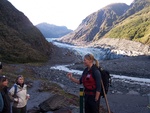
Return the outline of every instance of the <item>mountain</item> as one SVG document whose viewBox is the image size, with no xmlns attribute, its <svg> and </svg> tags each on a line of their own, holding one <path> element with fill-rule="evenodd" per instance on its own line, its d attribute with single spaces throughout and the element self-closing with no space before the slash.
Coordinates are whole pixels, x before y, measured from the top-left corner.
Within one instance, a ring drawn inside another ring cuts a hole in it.
<svg viewBox="0 0 150 113">
<path fill-rule="evenodd" d="M 143 9 L 141 10 L 136 12 L 130 16 L 119 23 L 105 35 L 105 37 L 118 38 L 122 38 L 135 41 L 142 42 L 142 43 L 150 45 L 150 1 L 147 2 L 147 3 L 143 1 L 139 1 L 137 0 L 131 7 L 124 15 L 126 15 L 131 14 L 128 12 L 133 12 L 134 9 Z M 136 5 L 137 3 L 139 5 L 138 6 Z M 141 4 L 140 7 L 139 4 L 140 4 Z"/>
<path fill-rule="evenodd" d="M 61 40 L 65 42 L 73 43 L 90 42 L 97 41 L 103 38 L 123 38 L 129 40 L 136 41 L 140 42 L 144 44 L 150 44 L 150 39 L 149 41 L 150 36 L 149 32 L 150 18 L 149 20 L 150 10 L 149 11 L 150 4 L 150 0 L 134 0 L 132 4 L 129 6 L 123 3 L 119 3 L 111 4 L 93 13 L 86 17 L 75 31 L 61 38 Z"/>
<path fill-rule="evenodd" d="M 24 14 L 16 9 L 9 1 L 5 0 L 0 0 L 0 61 L 11 62 L 27 62 L 44 61 L 48 60 L 49 56 L 51 52 L 51 45 L 49 44 L 41 33 L 30 21 Z"/>
<path fill-rule="evenodd" d="M 123 3 L 119 3 L 117 4 L 111 4 L 99 10 L 98 11 L 91 14 L 85 18 L 79 26 L 74 32 L 69 34 L 65 36 L 64 36 L 63 40 L 70 41 L 75 41 L 73 40 L 79 41 L 77 42 L 84 41 L 89 42 L 95 40 L 95 38 L 97 39 L 96 35 L 99 34 L 101 35 L 101 37 L 105 34 L 114 26 L 114 22 L 122 15 L 126 12 L 125 11 L 129 8 L 129 6 Z"/>
<path fill-rule="evenodd" d="M 46 23 L 41 23 L 35 26 L 41 31 L 42 35 L 43 34 L 45 38 L 58 38 L 63 36 L 73 31 L 69 29 L 66 28 L 68 27 L 62 26 L 58 26 Z"/>
</svg>

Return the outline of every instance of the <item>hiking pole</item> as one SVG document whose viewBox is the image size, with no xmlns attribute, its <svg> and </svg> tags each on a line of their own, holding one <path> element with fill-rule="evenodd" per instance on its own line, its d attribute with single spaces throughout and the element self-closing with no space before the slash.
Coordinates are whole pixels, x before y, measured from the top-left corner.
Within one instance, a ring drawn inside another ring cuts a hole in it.
<svg viewBox="0 0 150 113">
<path fill-rule="evenodd" d="M 104 86 L 102 79 L 101 82 L 103 91 L 106 104 L 108 111 L 108 113 L 112 113 L 110 111 L 110 109 L 107 98 Z"/>
</svg>

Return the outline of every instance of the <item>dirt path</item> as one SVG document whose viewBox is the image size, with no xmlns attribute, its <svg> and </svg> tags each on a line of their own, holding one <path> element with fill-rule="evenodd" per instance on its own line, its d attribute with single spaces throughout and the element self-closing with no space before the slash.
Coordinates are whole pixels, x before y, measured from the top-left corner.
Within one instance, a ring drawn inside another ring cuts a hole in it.
<svg viewBox="0 0 150 113">
<path fill-rule="evenodd" d="M 40 80 L 36 80 L 38 81 L 33 81 L 33 85 L 32 88 L 28 89 L 28 93 L 30 94 L 30 98 L 27 105 L 27 109 L 30 109 L 34 107 L 38 107 L 39 104 L 50 97 L 52 94 L 48 92 L 40 92 L 38 91 L 40 84 Z"/>
</svg>

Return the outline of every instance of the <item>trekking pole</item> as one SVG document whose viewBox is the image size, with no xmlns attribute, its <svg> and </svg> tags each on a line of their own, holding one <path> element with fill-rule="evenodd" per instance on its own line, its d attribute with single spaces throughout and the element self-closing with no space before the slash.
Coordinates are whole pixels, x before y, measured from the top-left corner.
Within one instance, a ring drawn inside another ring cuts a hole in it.
<svg viewBox="0 0 150 113">
<path fill-rule="evenodd" d="M 108 111 L 108 113 L 111 113 L 110 109 L 107 98 L 104 86 L 102 79 L 101 82 L 103 91 L 106 104 Z"/>
<path fill-rule="evenodd" d="M 80 97 L 80 113 L 83 113 L 83 87 L 81 87 L 80 90 L 80 95 L 79 93 Z"/>
</svg>

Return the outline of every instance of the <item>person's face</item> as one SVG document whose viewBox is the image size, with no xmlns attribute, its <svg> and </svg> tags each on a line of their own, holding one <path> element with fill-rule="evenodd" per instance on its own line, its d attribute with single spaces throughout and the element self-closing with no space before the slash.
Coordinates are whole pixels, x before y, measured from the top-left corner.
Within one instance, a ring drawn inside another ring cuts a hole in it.
<svg viewBox="0 0 150 113">
<path fill-rule="evenodd" d="M 24 82 L 24 78 L 23 77 L 19 77 L 17 81 L 19 84 L 23 84 Z"/>
<path fill-rule="evenodd" d="M 89 66 L 91 65 L 92 61 L 86 58 L 84 58 L 84 62 L 83 60 L 84 65 L 88 67 Z"/>
<path fill-rule="evenodd" d="M 6 79 L 3 83 L 2 81 L 2 85 L 3 87 L 8 86 L 8 80 Z"/>
</svg>

